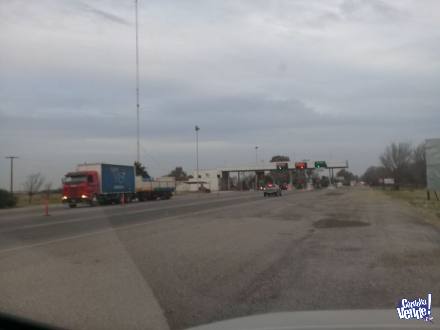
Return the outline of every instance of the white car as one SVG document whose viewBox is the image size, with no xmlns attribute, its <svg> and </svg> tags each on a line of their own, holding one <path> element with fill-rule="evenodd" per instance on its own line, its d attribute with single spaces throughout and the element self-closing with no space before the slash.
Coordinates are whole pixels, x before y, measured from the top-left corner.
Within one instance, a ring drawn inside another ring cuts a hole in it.
<svg viewBox="0 0 440 330">
<path fill-rule="evenodd" d="M 282 195 L 281 189 L 278 185 L 274 184 L 269 184 L 265 187 L 264 192 L 264 197 L 271 196 L 278 196 L 278 197 Z"/>
</svg>

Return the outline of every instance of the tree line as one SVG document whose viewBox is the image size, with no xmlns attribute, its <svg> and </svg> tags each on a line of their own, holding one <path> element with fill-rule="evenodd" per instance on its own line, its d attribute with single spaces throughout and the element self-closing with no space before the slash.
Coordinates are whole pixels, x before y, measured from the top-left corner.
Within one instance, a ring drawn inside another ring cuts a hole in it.
<svg viewBox="0 0 440 330">
<path fill-rule="evenodd" d="M 425 147 L 424 143 L 414 146 L 406 142 L 400 142 L 398 143 L 392 143 L 386 147 L 383 153 L 379 156 L 380 164 L 379 166 L 370 166 L 361 177 L 363 181 L 372 186 L 381 185 L 384 178 L 393 178 L 397 188 L 403 186 L 426 187 L 426 168 Z"/>
</svg>

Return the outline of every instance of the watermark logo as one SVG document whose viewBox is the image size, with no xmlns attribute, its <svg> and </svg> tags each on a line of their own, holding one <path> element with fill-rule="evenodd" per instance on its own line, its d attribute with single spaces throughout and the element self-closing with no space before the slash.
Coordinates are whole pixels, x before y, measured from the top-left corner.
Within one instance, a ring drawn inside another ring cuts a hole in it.
<svg viewBox="0 0 440 330">
<path fill-rule="evenodd" d="M 433 318 L 432 314 L 431 301 L 431 293 L 428 293 L 427 299 L 419 298 L 413 300 L 405 299 L 400 300 L 397 309 L 398 315 L 400 319 L 407 319 L 405 320 L 413 319 L 424 320 L 428 322 L 432 322 Z"/>
</svg>

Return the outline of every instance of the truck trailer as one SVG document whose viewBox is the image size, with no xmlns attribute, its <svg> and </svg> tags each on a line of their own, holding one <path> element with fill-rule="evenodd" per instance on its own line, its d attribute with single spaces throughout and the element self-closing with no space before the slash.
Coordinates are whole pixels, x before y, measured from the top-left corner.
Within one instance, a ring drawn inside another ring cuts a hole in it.
<svg viewBox="0 0 440 330">
<path fill-rule="evenodd" d="M 78 165 L 75 171 L 67 173 L 63 180 L 63 192 L 62 201 L 71 207 L 75 207 L 80 203 L 85 203 L 92 206 L 99 204 L 112 204 L 122 202 L 130 202 L 135 200 L 142 201 L 159 199 L 170 199 L 175 189 L 175 178 L 169 177 L 165 177 L 154 180 L 148 177 L 135 176 L 135 167 L 130 165 L 121 165 L 97 163 L 95 164 L 82 164 Z"/>
</svg>

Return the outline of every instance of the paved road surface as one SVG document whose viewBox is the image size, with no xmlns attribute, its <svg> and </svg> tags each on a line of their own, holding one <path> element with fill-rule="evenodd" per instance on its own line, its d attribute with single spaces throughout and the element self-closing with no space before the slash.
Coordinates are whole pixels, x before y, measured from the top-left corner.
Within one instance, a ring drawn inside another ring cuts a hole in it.
<svg viewBox="0 0 440 330">
<path fill-rule="evenodd" d="M 280 198 L 264 198 L 258 192 L 179 196 L 173 200 L 107 207 L 68 209 L 54 209 L 50 217 L 43 217 L 39 209 L 0 211 L 0 310 L 70 328 L 109 329 L 129 328 L 150 329 L 177 329 L 244 315 L 278 311 L 393 308 L 399 298 L 423 296 L 432 291 L 434 306 L 440 306 L 440 231 L 423 221 L 423 216 L 409 206 L 366 188 L 342 188 L 344 189 L 289 193 Z"/>
</svg>

